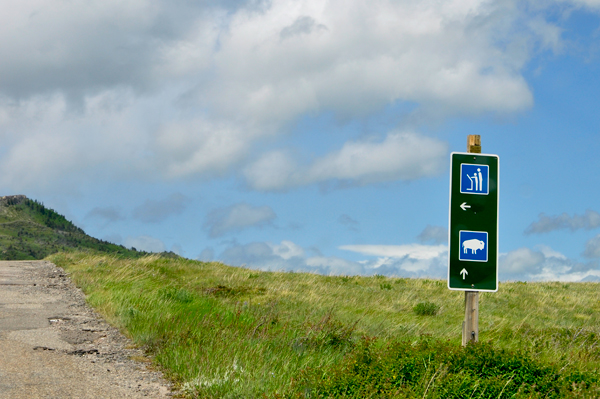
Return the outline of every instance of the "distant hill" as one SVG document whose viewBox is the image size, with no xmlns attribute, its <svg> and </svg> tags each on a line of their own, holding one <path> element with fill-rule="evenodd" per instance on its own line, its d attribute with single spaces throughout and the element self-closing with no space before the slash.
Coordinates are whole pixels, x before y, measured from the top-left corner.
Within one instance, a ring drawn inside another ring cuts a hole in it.
<svg viewBox="0 0 600 399">
<path fill-rule="evenodd" d="M 63 251 L 82 250 L 92 250 L 128 258 L 136 258 L 149 254 L 135 249 L 128 249 L 123 246 L 110 243 L 90 236 L 63 216 L 51 209 L 45 207 L 42 203 L 22 195 L 0 197 L 0 260 L 15 260 L 42 259 L 50 254 Z M 166 256 L 177 256 L 167 252 Z"/>
</svg>

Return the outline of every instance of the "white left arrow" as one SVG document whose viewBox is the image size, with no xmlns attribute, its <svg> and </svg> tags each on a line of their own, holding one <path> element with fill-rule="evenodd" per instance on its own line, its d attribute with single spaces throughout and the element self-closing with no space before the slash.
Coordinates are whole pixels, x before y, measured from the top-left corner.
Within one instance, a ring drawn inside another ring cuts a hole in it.
<svg viewBox="0 0 600 399">
<path fill-rule="evenodd" d="M 467 274 L 468 276 L 468 273 L 466 269 L 464 268 L 463 268 L 460 273 L 462 275 L 463 279 L 464 281 Z"/>
<path fill-rule="evenodd" d="M 463 211 L 467 211 L 465 210 L 472 207 L 469 204 L 468 206 L 466 202 L 463 202 L 460 206 Z"/>
</svg>

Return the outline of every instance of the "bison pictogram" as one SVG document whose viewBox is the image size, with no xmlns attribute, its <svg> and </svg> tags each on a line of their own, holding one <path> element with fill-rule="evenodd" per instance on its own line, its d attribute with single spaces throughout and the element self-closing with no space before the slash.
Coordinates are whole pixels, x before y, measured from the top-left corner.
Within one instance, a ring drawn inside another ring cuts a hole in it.
<svg viewBox="0 0 600 399">
<path fill-rule="evenodd" d="M 477 239 L 469 239 L 471 240 L 467 240 L 462 243 L 463 251 L 465 253 L 467 253 L 468 248 L 469 249 L 471 250 L 471 254 L 475 254 L 479 249 L 483 250 L 485 246 L 485 242 Z"/>
</svg>

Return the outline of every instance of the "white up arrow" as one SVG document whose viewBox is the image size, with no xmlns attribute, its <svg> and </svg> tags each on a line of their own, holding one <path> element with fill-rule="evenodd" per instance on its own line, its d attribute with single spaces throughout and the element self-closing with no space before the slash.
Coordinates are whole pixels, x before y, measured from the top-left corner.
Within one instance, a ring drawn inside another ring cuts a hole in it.
<svg viewBox="0 0 600 399">
<path fill-rule="evenodd" d="M 468 206 L 466 202 L 463 202 L 460 206 L 463 211 L 465 211 L 469 208 L 471 208 L 471 207 L 469 204 Z"/>
<path fill-rule="evenodd" d="M 464 281 L 467 274 L 468 276 L 468 273 L 466 269 L 464 268 L 463 268 L 460 273 L 462 275 L 463 279 Z"/>
</svg>

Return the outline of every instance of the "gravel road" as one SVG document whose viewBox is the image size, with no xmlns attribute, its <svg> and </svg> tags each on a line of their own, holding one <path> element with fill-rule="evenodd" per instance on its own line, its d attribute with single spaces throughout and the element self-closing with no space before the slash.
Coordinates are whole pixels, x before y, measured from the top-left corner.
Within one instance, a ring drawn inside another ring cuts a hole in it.
<svg viewBox="0 0 600 399">
<path fill-rule="evenodd" d="M 0 398 L 20 399 L 49 398 L 95 398 L 161 398 L 172 397 L 171 389 L 160 373 L 152 369 L 140 350 L 132 349 L 131 342 L 86 305 L 83 293 L 76 288 L 62 269 L 47 261 L 0 261 Z"/>
</svg>

